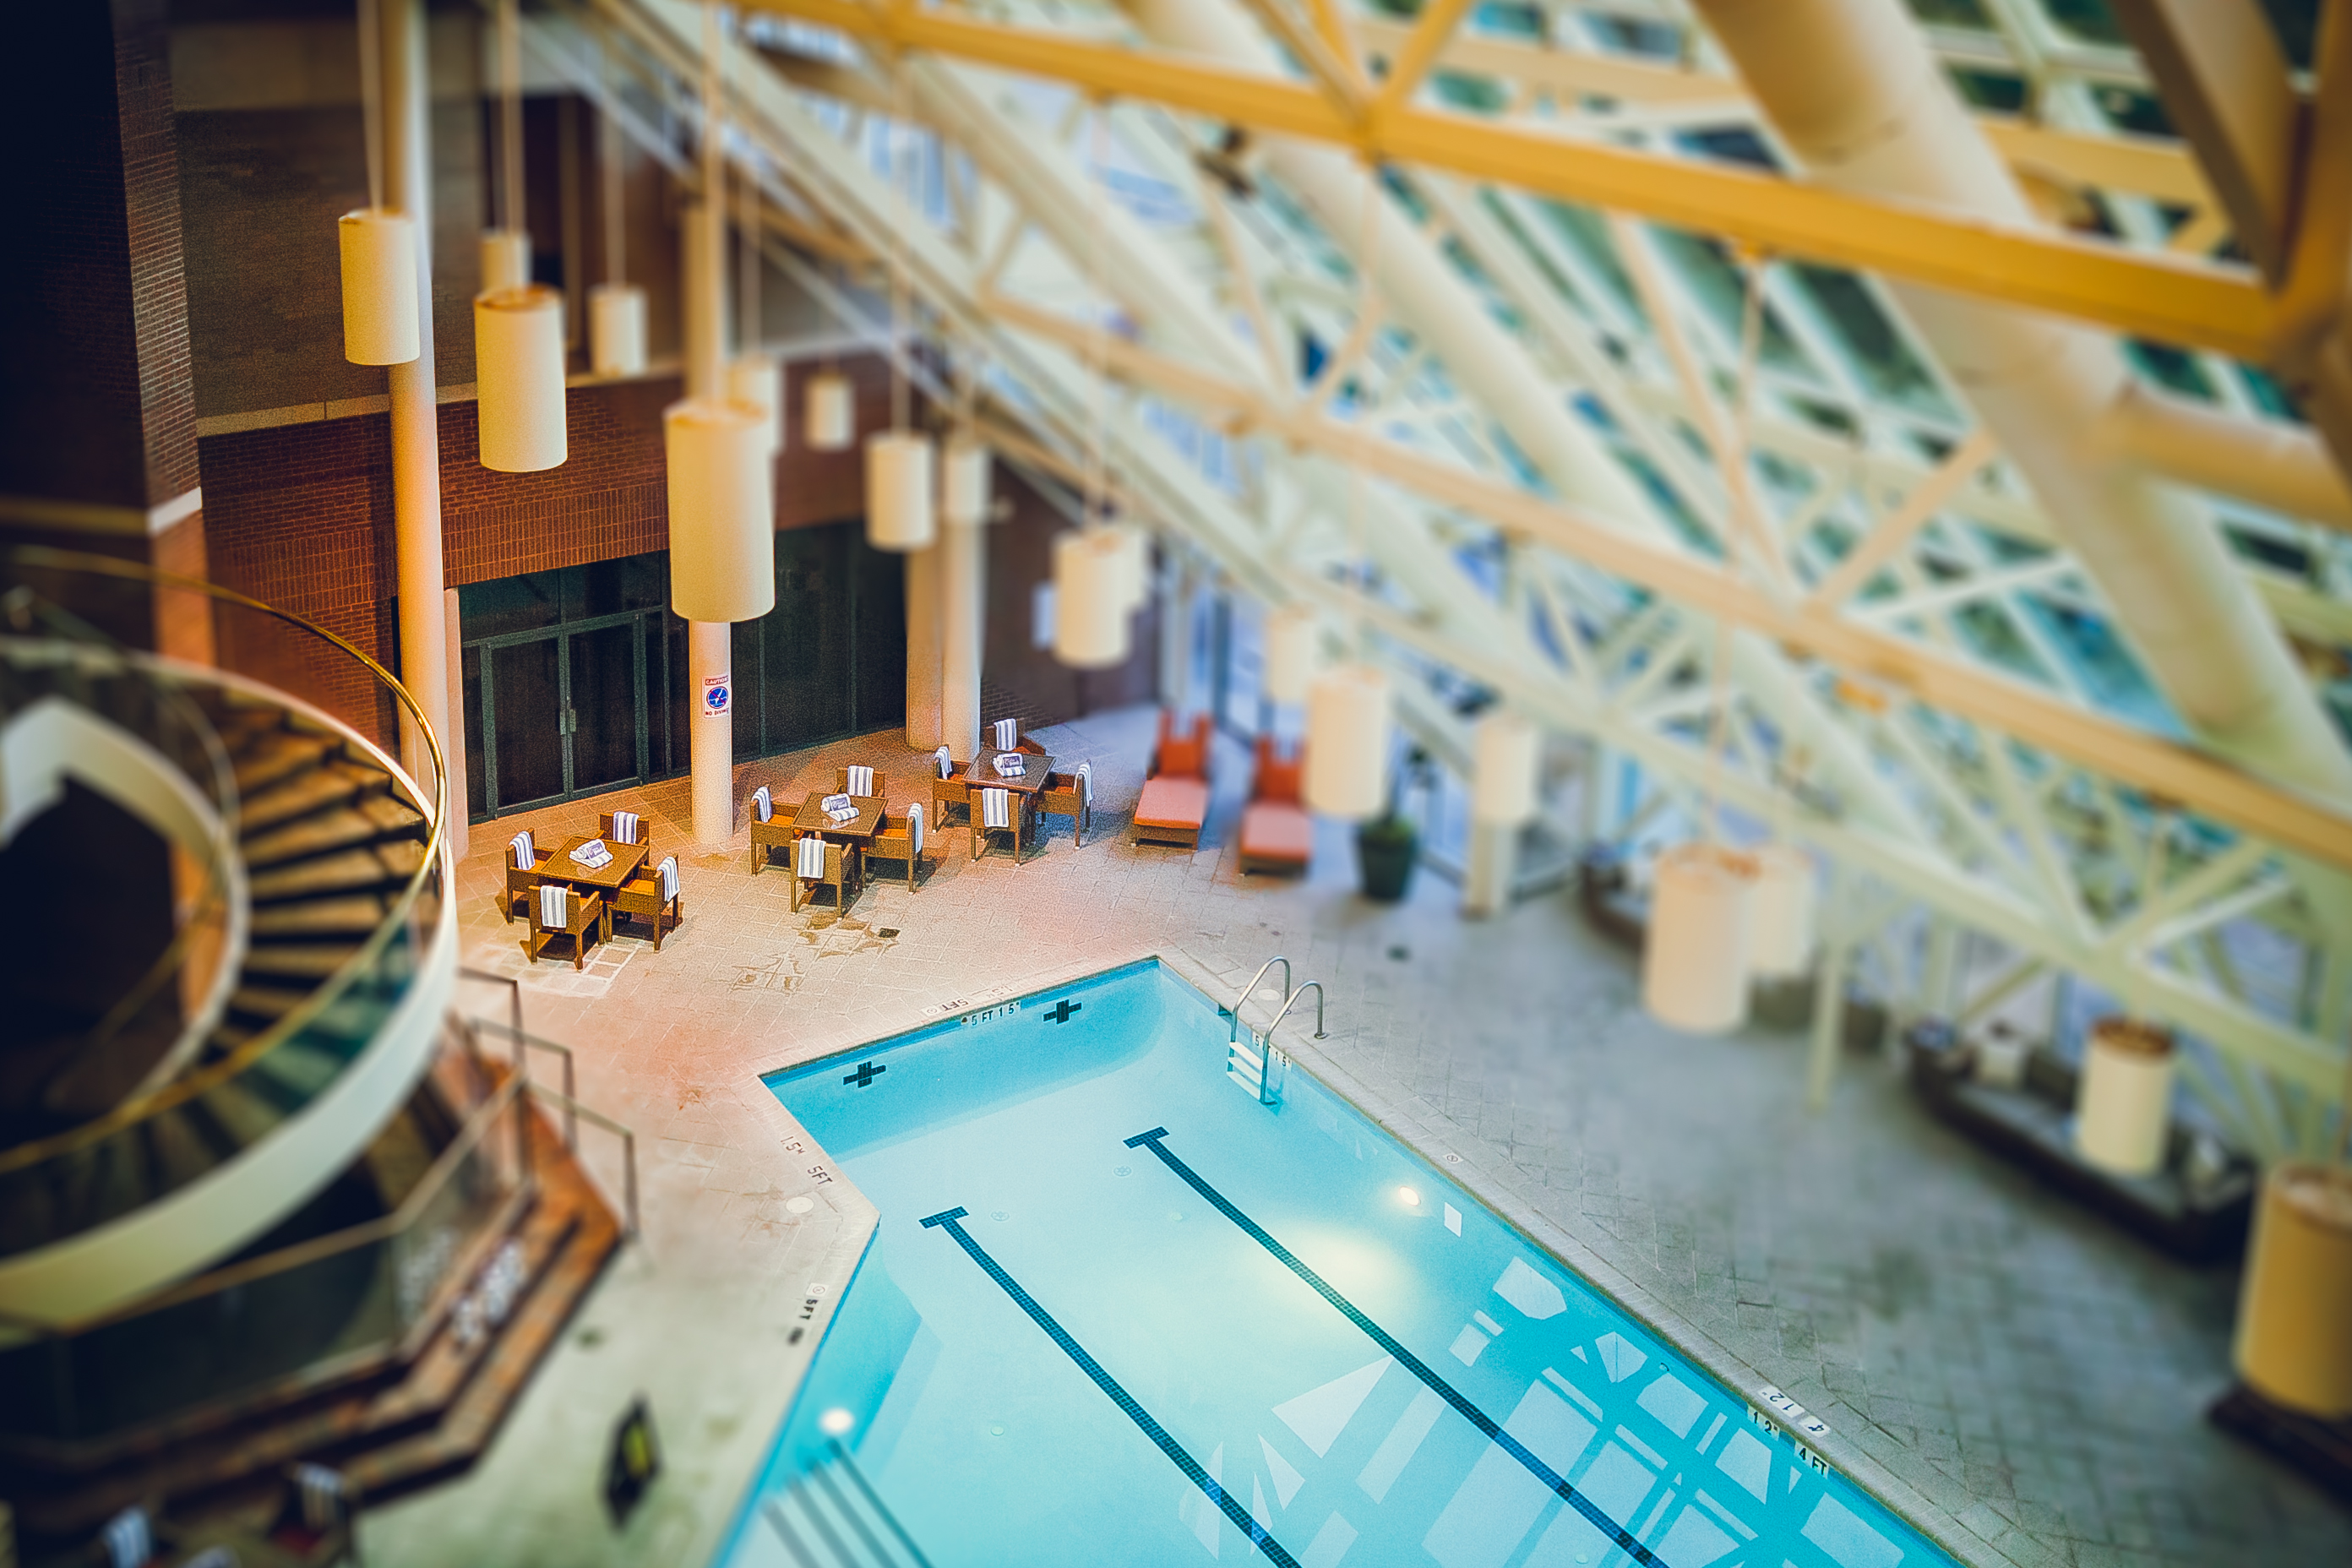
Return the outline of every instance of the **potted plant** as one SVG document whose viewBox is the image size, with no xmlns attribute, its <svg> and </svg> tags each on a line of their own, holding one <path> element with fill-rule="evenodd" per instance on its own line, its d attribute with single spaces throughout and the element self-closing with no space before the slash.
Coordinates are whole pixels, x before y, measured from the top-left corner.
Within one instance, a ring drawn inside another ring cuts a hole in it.
<svg viewBox="0 0 2352 1568">
<path fill-rule="evenodd" d="M 1426 753 L 1416 747 L 1408 755 L 1392 785 L 1385 814 L 1360 825 L 1356 833 L 1356 845 L 1363 895 L 1371 900 L 1387 902 L 1401 902 L 1409 891 L 1418 851 L 1418 830 L 1402 810 L 1402 788 L 1408 776 L 1417 776 L 1430 763 Z"/>
</svg>

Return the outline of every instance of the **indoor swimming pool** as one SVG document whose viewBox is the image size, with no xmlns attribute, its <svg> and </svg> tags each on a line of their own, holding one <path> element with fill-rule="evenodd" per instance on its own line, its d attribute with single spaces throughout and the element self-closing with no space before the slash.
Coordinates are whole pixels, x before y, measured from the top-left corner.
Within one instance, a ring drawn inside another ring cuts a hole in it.
<svg viewBox="0 0 2352 1568">
<path fill-rule="evenodd" d="M 1675 1568 L 1892 1568 L 1951 1561 L 1763 1415 L 1768 1391 L 1727 1391 L 1297 1066 L 1276 1066 L 1271 1107 L 1246 1067 L 1228 1071 L 1228 1024 L 1213 1001 L 1150 960 L 864 1047 L 767 1080 L 801 1127 L 880 1210 L 880 1223 L 719 1561 L 730 1568 L 930 1563 L 940 1568 L 1077 1568 L 1206 1562 L 1505 1568 L 1639 1563 Z"/>
</svg>

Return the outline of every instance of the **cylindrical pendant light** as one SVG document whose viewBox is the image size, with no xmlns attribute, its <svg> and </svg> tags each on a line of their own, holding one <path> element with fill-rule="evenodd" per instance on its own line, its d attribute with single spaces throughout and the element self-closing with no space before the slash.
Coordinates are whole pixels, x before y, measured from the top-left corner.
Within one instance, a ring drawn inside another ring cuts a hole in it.
<svg viewBox="0 0 2352 1568">
<path fill-rule="evenodd" d="M 1067 667 L 1085 669 L 1108 668 L 1126 663 L 1131 652 L 1129 612 L 1121 601 L 1123 567 L 1118 555 L 1120 546 L 1108 529 L 1065 531 L 1055 540 L 1053 577 L 1055 587 L 1054 643 L 1056 660 Z"/>
<path fill-rule="evenodd" d="M 1108 530 L 1118 541 L 1122 603 L 1129 613 L 1141 607 L 1150 596 L 1150 535 L 1148 530 L 1135 523 L 1123 522 L 1111 525 Z"/>
<path fill-rule="evenodd" d="M 1655 870 L 1643 957 L 1643 1002 L 1646 1011 L 1662 1024 L 1689 1034 L 1720 1034 L 1741 1026 L 1748 1016 L 1752 893 L 1758 873 L 1751 857 L 1703 841 L 1677 846 L 1661 855 Z"/>
<path fill-rule="evenodd" d="M 1379 816 L 1387 809 L 1391 725 L 1391 685 L 1384 672 L 1360 663 L 1336 667 L 1315 677 L 1308 690 L 1303 794 L 1310 810 L 1343 820 L 1364 820 Z"/>
<path fill-rule="evenodd" d="M 2114 1015 L 2095 1021 L 2086 1044 L 2076 1103 L 2074 1147 L 2089 1163 L 2120 1175 L 2152 1175 L 2165 1164 L 2176 1049 L 2169 1031 L 2158 1026 Z"/>
<path fill-rule="evenodd" d="M 1474 775 L 1471 807 L 1472 820 L 1486 825 L 1517 827 L 1533 821 L 1538 814 L 1538 776 L 1540 732 L 1535 725 L 1519 715 L 1497 711 L 1480 718 L 1474 731 Z"/>
<path fill-rule="evenodd" d="M 730 364 L 728 375 L 729 395 L 735 401 L 757 405 L 763 410 L 768 451 L 772 457 L 784 449 L 782 414 L 784 389 L 782 363 L 774 356 L 762 352 L 740 354 Z"/>
<path fill-rule="evenodd" d="M 481 292 L 488 293 L 528 285 L 531 280 L 531 254 L 530 236 L 525 232 L 492 229 L 482 232 L 479 243 Z"/>
<path fill-rule="evenodd" d="M 936 539 L 936 500 L 933 445 L 927 436 L 909 430 L 894 430 L 869 437 L 866 445 L 866 539 L 872 548 L 897 552 L 908 552 L 929 548 Z"/>
<path fill-rule="evenodd" d="M 338 222 L 346 360 L 358 364 L 386 365 L 414 362 L 420 353 L 417 305 L 417 257 L 414 226 L 405 216 L 373 208 L 344 213 Z"/>
<path fill-rule="evenodd" d="M 669 405 L 664 416 L 669 511 L 670 567 L 673 608 L 681 618 L 697 623 L 755 620 L 773 608 L 773 468 L 765 440 L 765 412 L 756 405 L 732 400 L 686 399 Z"/>
<path fill-rule="evenodd" d="M 477 295 L 475 305 L 479 460 L 485 468 L 506 472 L 539 471 L 563 464 L 567 457 L 563 296 L 543 286 L 528 286 Z"/>
<path fill-rule="evenodd" d="M 1313 611 L 1295 604 L 1274 611 L 1263 623 L 1262 690 L 1265 698 L 1278 704 L 1296 705 L 1306 702 L 1316 670 L 1319 625 Z"/>
<path fill-rule="evenodd" d="M 588 305 L 592 370 L 599 376 L 616 377 L 642 375 L 646 368 L 646 298 L 644 289 L 630 284 L 609 283 L 593 286 L 588 292 Z"/>
<path fill-rule="evenodd" d="M 959 431 L 945 443 L 940 458 L 940 515 L 950 526 L 977 527 L 990 521 L 992 502 L 992 452 L 985 443 L 967 432 Z"/>
<path fill-rule="evenodd" d="M 804 387 L 804 430 L 807 446 L 814 451 L 831 452 L 845 450 L 855 444 L 855 391 L 847 377 L 834 369 L 823 369 L 809 377 Z"/>
<path fill-rule="evenodd" d="M 2233 1353 L 2236 1367 L 2250 1389 L 2271 1403 L 2334 1422 L 2352 1416 L 2352 1170 L 2313 1163 L 2284 1162 L 2270 1170 L 2257 1211 L 2240 1304 Z"/>
<path fill-rule="evenodd" d="M 1810 856 L 1794 846 L 1774 842 L 1751 852 L 1759 871 L 1752 907 L 1749 973 L 1758 979 L 1783 979 L 1803 974 L 1811 963 L 1815 933 L 1815 869 Z"/>
</svg>

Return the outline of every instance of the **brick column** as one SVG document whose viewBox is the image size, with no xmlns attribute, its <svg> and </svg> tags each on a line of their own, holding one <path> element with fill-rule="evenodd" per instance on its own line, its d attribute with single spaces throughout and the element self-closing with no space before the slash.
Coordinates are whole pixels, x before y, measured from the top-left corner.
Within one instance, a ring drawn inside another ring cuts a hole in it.
<svg viewBox="0 0 2352 1568">
<path fill-rule="evenodd" d="M 11 19 L 11 41 L 24 65 L 0 100 L 0 133 L 12 153 L 0 165 L 0 210 L 11 216 L 12 239 L 0 252 L 0 537 L 123 556 L 201 577 L 205 565 L 183 256 L 178 162 L 164 0 L 83 1 L 29 8 Z M 90 602 L 100 623 L 126 640 L 209 661 L 212 623 L 201 602 Z"/>
</svg>

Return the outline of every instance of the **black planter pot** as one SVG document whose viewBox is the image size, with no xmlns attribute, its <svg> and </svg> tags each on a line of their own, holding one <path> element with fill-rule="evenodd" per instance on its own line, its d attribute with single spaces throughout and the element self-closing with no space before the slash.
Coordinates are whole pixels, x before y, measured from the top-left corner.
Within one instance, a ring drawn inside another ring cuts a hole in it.
<svg viewBox="0 0 2352 1568">
<path fill-rule="evenodd" d="M 1401 902 L 1408 894 L 1417 858 L 1417 834 L 1410 825 L 1390 819 L 1367 825 L 1357 831 L 1356 842 L 1362 891 L 1367 898 L 1384 902 Z"/>
</svg>

